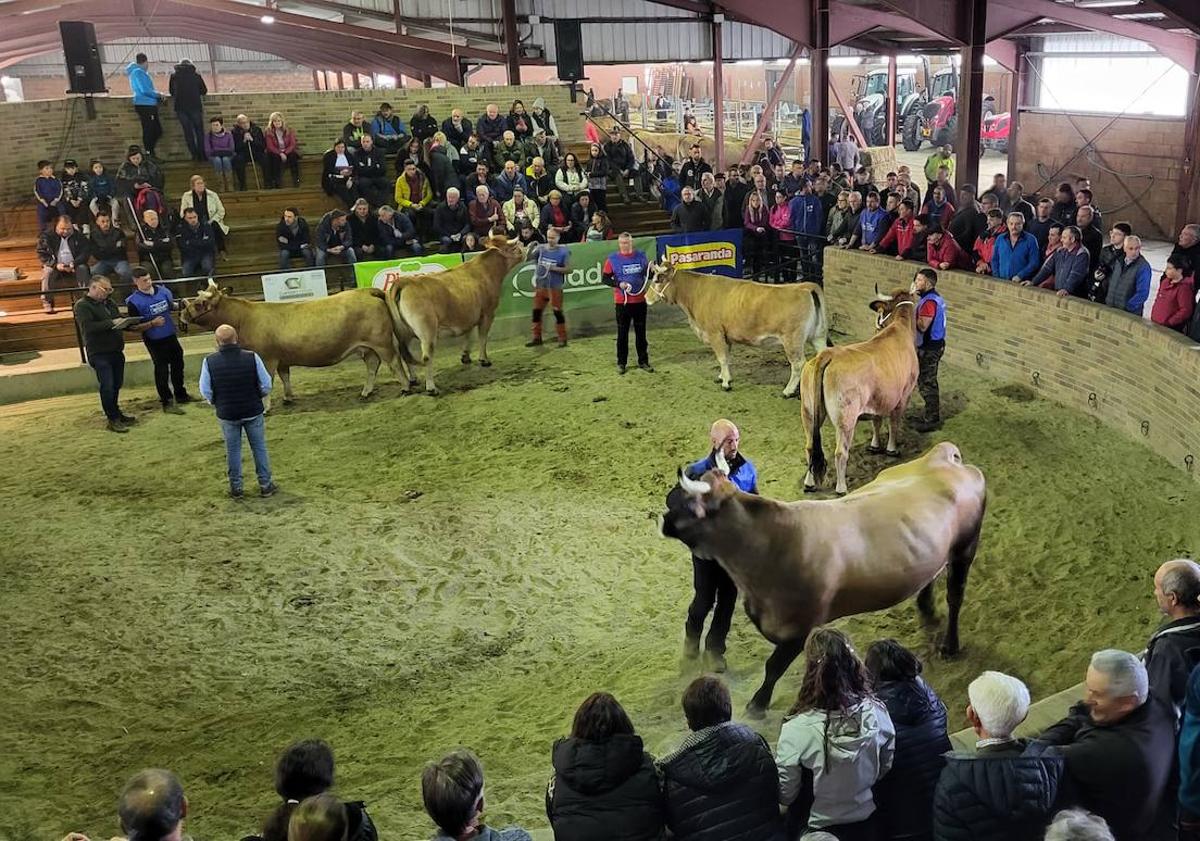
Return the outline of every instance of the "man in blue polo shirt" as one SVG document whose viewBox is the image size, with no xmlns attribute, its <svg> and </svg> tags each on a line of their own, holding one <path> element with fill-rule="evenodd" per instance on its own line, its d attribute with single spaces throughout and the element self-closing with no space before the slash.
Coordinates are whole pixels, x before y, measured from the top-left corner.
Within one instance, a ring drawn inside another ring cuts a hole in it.
<svg viewBox="0 0 1200 841">
<path fill-rule="evenodd" d="M 160 326 L 148 327 L 142 334 L 143 341 L 152 359 L 155 384 L 164 413 L 184 414 L 179 405 L 193 401 L 184 384 L 184 353 L 177 336 L 177 328 L 171 314 L 175 307 L 172 294 L 165 285 L 154 285 L 150 271 L 140 266 L 131 271 L 136 288 L 126 299 L 128 315 L 139 317 L 144 324 L 160 318 Z"/>
<path fill-rule="evenodd" d="M 878 246 L 890 226 L 890 217 L 887 211 L 880 206 L 880 198 L 878 192 L 870 191 L 866 198 L 866 206 L 862 211 L 848 247 L 863 250 L 873 246 Z"/>
<path fill-rule="evenodd" d="M 534 264 L 534 279 L 535 289 L 532 314 L 532 337 L 525 347 L 542 346 L 542 320 L 545 306 L 548 301 L 553 310 L 559 347 L 565 347 L 567 343 L 565 319 L 563 312 L 563 289 L 565 276 L 568 272 L 569 253 L 567 247 L 560 244 L 560 231 L 554 227 L 549 227 L 546 232 L 546 243 L 537 245 L 531 250 L 530 257 Z"/>
</svg>

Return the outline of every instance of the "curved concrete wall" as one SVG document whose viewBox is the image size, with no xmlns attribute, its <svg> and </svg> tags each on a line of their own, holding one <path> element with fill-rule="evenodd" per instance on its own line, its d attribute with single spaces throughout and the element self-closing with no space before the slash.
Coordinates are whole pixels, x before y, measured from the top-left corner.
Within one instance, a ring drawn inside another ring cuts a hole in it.
<svg viewBox="0 0 1200 841">
<path fill-rule="evenodd" d="M 977 369 L 989 377 L 1028 385 L 1047 398 L 1091 414 L 1195 476 L 1200 473 L 1187 465 L 1189 455 L 1200 461 L 1200 347 L 1179 334 L 1120 311 L 1075 298 L 1061 299 L 1047 292 L 958 271 L 939 272 L 939 290 L 948 303 L 947 362 L 961 367 Z M 866 305 L 877 282 L 881 291 L 910 284 L 920 264 L 860 253 L 827 248 L 825 252 L 825 290 L 835 327 L 859 338 L 874 329 L 874 317 Z"/>
</svg>

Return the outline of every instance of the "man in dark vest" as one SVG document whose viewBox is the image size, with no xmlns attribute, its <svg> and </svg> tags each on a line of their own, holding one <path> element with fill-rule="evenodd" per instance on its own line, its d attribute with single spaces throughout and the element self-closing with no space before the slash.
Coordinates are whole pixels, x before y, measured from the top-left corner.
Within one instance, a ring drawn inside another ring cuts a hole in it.
<svg viewBox="0 0 1200 841">
<path fill-rule="evenodd" d="M 238 499 L 243 497 L 241 440 L 243 429 L 250 445 L 262 497 L 272 496 L 278 490 L 272 478 L 266 445 L 263 398 L 270 394 L 272 382 L 261 359 L 256 353 L 239 347 L 237 332 L 231 325 L 223 324 L 216 329 L 215 334 L 218 350 L 206 357 L 202 365 L 199 388 L 206 401 L 214 406 L 225 439 L 231 498 Z"/>
<path fill-rule="evenodd" d="M 937 274 L 935 270 L 928 268 L 917 271 L 912 290 L 919 296 L 916 307 L 917 330 L 915 339 L 919 366 L 917 386 L 924 402 L 924 418 L 913 427 L 922 432 L 927 432 L 941 427 L 939 387 L 937 377 L 939 363 L 945 348 L 945 321 L 946 305 L 944 299 L 936 292 Z"/>
</svg>

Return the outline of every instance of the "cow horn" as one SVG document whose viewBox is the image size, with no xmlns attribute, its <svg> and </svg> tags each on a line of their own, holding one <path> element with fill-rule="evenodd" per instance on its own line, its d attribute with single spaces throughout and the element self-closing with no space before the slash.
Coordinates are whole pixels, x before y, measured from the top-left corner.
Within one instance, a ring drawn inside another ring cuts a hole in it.
<svg viewBox="0 0 1200 841">
<path fill-rule="evenodd" d="M 519 238 L 515 238 L 507 240 L 507 244 L 511 246 L 517 245 L 520 242 Z"/>
<path fill-rule="evenodd" d="M 727 460 L 722 450 L 718 448 L 715 455 L 715 463 L 718 470 L 727 476 L 729 476 L 731 471 Z"/>
<path fill-rule="evenodd" d="M 214 279 L 210 277 L 208 280 L 208 288 L 213 289 L 219 288 Z"/>
<path fill-rule="evenodd" d="M 709 493 L 712 489 L 709 483 L 702 481 L 693 480 L 687 477 L 685 471 L 681 468 L 679 472 L 679 483 L 681 488 L 690 495 L 696 496 Z"/>
</svg>

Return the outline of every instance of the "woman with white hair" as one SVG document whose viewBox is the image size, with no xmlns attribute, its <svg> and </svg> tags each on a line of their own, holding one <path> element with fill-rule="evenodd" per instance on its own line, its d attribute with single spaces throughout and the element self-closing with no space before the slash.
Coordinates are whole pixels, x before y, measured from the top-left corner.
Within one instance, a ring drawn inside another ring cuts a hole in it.
<svg viewBox="0 0 1200 841">
<path fill-rule="evenodd" d="M 1080 809 L 1072 809 L 1059 812 L 1055 817 L 1045 835 L 1045 841 L 1114 841 L 1114 837 L 1107 824 L 1103 819 L 1096 815 Z"/>
</svg>

